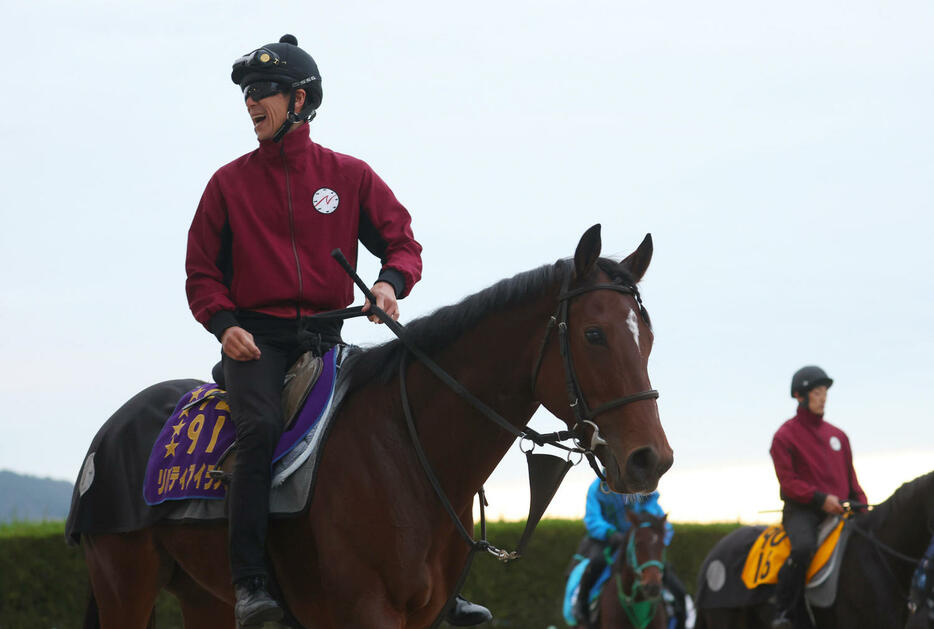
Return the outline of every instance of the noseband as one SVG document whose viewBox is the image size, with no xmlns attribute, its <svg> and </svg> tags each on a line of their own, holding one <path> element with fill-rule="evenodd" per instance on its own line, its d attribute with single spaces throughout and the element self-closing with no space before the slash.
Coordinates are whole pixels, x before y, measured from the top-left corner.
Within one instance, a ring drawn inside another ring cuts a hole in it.
<svg viewBox="0 0 934 629">
<path fill-rule="evenodd" d="M 582 449 L 599 477 L 604 479 L 593 459 L 593 451 L 598 446 L 607 444 L 594 420 L 599 415 L 613 409 L 638 401 L 659 398 L 658 390 L 652 389 L 621 397 L 591 409 L 585 398 L 578 379 L 571 355 L 568 325 L 569 302 L 577 296 L 598 290 L 610 290 L 633 296 L 639 305 L 640 315 L 645 323 L 649 325 L 648 317 L 636 286 L 620 283 L 602 283 L 569 290 L 570 272 L 563 279 L 556 312 L 549 320 L 532 375 L 531 384 L 534 391 L 552 330 L 557 327 L 558 333 L 559 351 L 563 362 L 569 405 L 574 414 L 575 424 L 572 428 L 578 447 Z M 592 432 L 589 445 L 585 445 L 582 432 L 584 425 L 590 425 Z"/>
</svg>

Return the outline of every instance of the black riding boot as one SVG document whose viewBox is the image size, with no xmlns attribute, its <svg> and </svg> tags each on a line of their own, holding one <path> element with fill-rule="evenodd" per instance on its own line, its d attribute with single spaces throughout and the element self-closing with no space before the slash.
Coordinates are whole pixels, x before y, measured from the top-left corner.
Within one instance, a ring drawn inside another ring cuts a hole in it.
<svg viewBox="0 0 934 629">
<path fill-rule="evenodd" d="M 492 614 L 488 609 L 480 605 L 470 602 L 458 594 L 455 598 L 454 606 L 450 609 L 446 615 L 445 620 L 448 624 L 455 626 L 471 626 L 480 624 L 492 620 Z"/>
<path fill-rule="evenodd" d="M 802 599 L 807 563 L 797 562 L 793 556 L 788 559 L 779 572 L 776 590 L 776 612 L 771 625 L 771 629 L 796 629 L 798 625 L 795 621 L 795 617 L 799 615 Z"/>
<path fill-rule="evenodd" d="M 237 624 L 237 629 L 259 629 L 266 622 L 279 621 L 283 616 L 283 611 L 276 601 L 270 596 L 266 589 L 265 578 L 261 577 L 250 577 L 235 583 L 235 594 L 236 598 L 235 613 Z"/>
<path fill-rule="evenodd" d="M 592 559 L 585 569 L 581 577 L 576 604 L 577 615 L 582 627 L 587 628 L 591 626 L 590 619 L 589 596 L 590 591 L 604 566 L 600 565 L 598 571 L 595 563 Z"/>
</svg>

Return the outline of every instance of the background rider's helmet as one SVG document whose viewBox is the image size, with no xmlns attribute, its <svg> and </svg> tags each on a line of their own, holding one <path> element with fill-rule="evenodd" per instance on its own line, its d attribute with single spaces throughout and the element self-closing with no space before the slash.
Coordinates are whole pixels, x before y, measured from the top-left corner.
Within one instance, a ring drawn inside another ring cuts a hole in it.
<svg viewBox="0 0 934 629">
<path fill-rule="evenodd" d="M 297 45 L 297 38 L 287 33 L 281 37 L 279 42 L 268 44 L 241 57 L 234 62 L 231 77 L 232 81 L 243 89 L 248 85 L 260 81 L 275 81 L 288 86 L 292 95 L 297 88 L 305 89 L 306 99 L 302 112 L 295 112 L 305 119 L 311 119 L 322 101 L 323 96 L 320 73 L 315 62 L 311 56 Z"/>
<path fill-rule="evenodd" d="M 828 376 L 824 370 L 819 367 L 811 365 L 803 367 L 794 373 L 792 378 L 791 389 L 791 397 L 795 397 L 795 393 L 805 396 L 814 388 L 821 385 L 825 385 L 829 388 L 833 384 L 833 380 Z"/>
</svg>

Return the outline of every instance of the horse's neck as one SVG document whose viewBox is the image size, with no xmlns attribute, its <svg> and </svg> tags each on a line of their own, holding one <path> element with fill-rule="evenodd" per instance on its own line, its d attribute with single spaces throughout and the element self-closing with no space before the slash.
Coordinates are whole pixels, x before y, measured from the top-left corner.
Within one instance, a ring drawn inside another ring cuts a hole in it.
<svg viewBox="0 0 934 629">
<path fill-rule="evenodd" d="M 902 554 L 913 557 L 920 557 L 926 549 L 931 537 L 930 527 L 934 524 L 928 520 L 929 506 L 934 490 L 934 474 L 920 481 L 924 486 L 913 487 L 910 495 L 900 497 L 899 501 L 886 510 L 884 519 L 876 523 L 874 527 L 876 534 L 881 541 Z M 880 513 L 876 511 L 873 515 Z"/>
<path fill-rule="evenodd" d="M 517 428 L 525 426 L 539 405 L 533 398 L 531 383 L 532 364 L 547 322 L 547 316 L 541 303 L 511 309 L 508 315 L 490 316 L 438 354 L 438 363 L 470 392 Z M 454 505 L 471 499 L 506 453 L 516 438 L 473 409 L 467 402 L 423 368 L 411 369 L 408 388 L 419 433 L 434 470 Z"/>
</svg>

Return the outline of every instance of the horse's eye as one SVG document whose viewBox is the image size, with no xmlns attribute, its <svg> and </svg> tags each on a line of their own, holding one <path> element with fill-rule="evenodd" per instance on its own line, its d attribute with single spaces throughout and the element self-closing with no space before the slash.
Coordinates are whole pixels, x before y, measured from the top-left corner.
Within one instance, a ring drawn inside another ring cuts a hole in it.
<svg viewBox="0 0 934 629">
<path fill-rule="evenodd" d="M 597 345 L 607 345 L 606 339 L 602 330 L 596 326 L 585 330 L 585 337 L 589 343 Z"/>
</svg>

